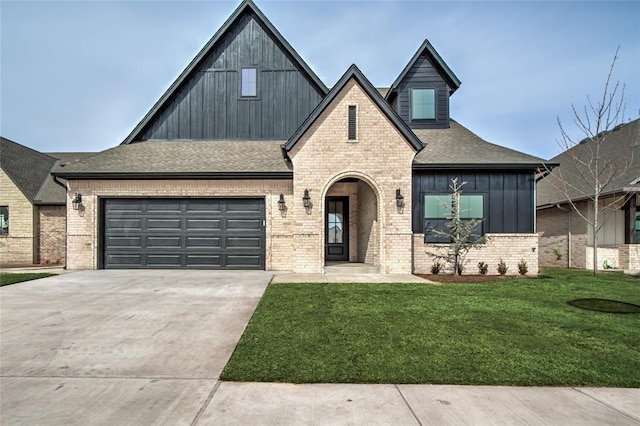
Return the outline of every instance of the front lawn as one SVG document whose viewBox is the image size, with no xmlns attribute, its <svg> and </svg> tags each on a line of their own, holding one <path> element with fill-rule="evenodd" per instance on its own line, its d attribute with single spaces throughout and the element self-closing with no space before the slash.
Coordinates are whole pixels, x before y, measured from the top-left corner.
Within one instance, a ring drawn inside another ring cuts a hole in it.
<svg viewBox="0 0 640 426">
<path fill-rule="evenodd" d="M 436 384 L 640 387 L 640 314 L 613 314 L 580 309 L 566 304 L 569 300 L 583 298 L 600 298 L 640 304 L 640 279 L 617 274 L 604 274 L 594 277 L 586 271 L 552 269 L 543 271 L 541 277 L 507 280 L 493 283 L 440 285 L 416 284 L 270 284 L 232 357 L 221 375 L 222 380 L 309 383 L 429 383 Z"/>
<path fill-rule="evenodd" d="M 27 281 L 53 276 L 56 275 L 49 273 L 0 273 L 0 286 L 2 286 Z"/>
</svg>

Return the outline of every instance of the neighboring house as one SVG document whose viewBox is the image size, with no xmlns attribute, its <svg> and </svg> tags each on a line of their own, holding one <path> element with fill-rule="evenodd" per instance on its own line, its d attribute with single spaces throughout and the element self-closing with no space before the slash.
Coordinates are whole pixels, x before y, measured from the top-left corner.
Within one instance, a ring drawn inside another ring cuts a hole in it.
<svg viewBox="0 0 640 426">
<path fill-rule="evenodd" d="M 538 236 L 535 227 L 535 182 L 541 159 L 486 142 L 449 117 L 449 100 L 461 82 L 426 40 L 389 89 L 376 90 L 356 66 L 351 66 L 330 91 L 252 2 L 245 0 L 175 81 L 121 145 L 57 169 L 54 174 L 68 180 L 68 203 L 78 193 L 83 201 L 78 210 L 68 209 L 68 267 L 75 269 L 120 268 L 245 268 L 320 273 L 328 261 L 366 262 L 377 266 L 382 273 L 429 273 L 433 260 L 426 254 L 439 246 L 425 228 L 443 225 L 443 216 L 433 204 L 438 197 L 450 193 L 450 179 L 457 176 L 466 182 L 463 198 L 474 214 L 485 219 L 480 230 L 490 238 L 485 248 L 470 254 L 466 272 L 475 273 L 478 260 L 495 266 L 502 257 L 515 273 L 519 260 L 527 260 L 531 274 L 537 273 Z"/>
<path fill-rule="evenodd" d="M 537 206 L 538 228 L 541 234 L 540 245 L 540 262 L 542 266 L 559 266 L 592 269 L 593 265 L 593 249 L 594 237 L 590 228 L 568 204 L 567 197 L 559 188 L 558 181 L 553 178 L 561 172 L 564 179 L 572 184 L 569 196 L 584 215 L 593 219 L 593 205 L 585 195 L 590 193 L 588 182 L 582 179 L 573 159 L 574 155 L 582 161 L 587 161 L 592 156 L 593 140 L 584 140 L 579 144 L 555 157 L 549 162 L 559 164 L 552 174 L 541 181 L 538 186 Z M 602 226 L 598 234 L 598 268 L 603 270 L 605 263 L 611 267 L 636 270 L 640 270 L 640 150 L 640 118 L 628 123 L 620 125 L 608 132 L 600 150 L 600 165 L 611 160 L 624 171 L 603 190 L 601 205 L 607 205 L 614 201 L 618 200 L 616 209 L 600 219 Z"/>
<path fill-rule="evenodd" d="M 28 148 L 5 138 L 0 138 L 0 222 L 1 226 L 0 237 L 0 265 L 51 264 L 63 264 L 65 260 L 66 190 L 54 182 L 50 173 L 55 166 L 58 160 L 53 157 Z"/>
</svg>

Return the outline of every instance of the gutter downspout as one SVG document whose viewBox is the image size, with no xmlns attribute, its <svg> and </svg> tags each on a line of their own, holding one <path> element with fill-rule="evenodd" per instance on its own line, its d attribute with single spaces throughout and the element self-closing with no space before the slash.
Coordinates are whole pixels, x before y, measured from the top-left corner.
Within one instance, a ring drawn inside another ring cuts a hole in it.
<svg viewBox="0 0 640 426">
<path fill-rule="evenodd" d="M 571 260 L 572 260 L 571 256 L 572 248 L 571 239 L 572 235 L 571 228 L 572 224 L 571 213 L 571 209 L 567 209 L 563 208 L 558 204 L 555 204 L 557 208 L 568 213 L 568 227 L 567 231 L 568 241 L 568 251 L 567 255 L 568 263 L 568 268 L 571 268 Z"/>
<path fill-rule="evenodd" d="M 67 203 L 65 203 L 65 262 L 64 269 L 67 269 L 68 257 L 68 226 L 67 207 Z M 65 199 L 66 201 L 67 185 L 58 180 L 57 176 L 52 174 L 53 180 L 55 183 L 61 186 L 65 189 Z"/>
</svg>

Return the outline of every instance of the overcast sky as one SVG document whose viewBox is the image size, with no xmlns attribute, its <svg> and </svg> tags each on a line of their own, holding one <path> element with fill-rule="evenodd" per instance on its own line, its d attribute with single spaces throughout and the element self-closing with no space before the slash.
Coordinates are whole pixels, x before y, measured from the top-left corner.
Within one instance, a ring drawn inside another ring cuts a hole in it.
<svg viewBox="0 0 640 426">
<path fill-rule="evenodd" d="M 626 85 L 627 118 L 638 118 L 640 107 L 640 2 L 539 2 L 295 1 L 255 0 L 256 4 L 329 88 L 354 62 L 376 87 L 390 86 L 426 37 L 463 83 L 451 99 L 451 117 L 489 141 L 547 159 L 559 153 L 556 117 L 570 123 L 572 103 L 581 108 L 589 95 L 596 100 L 600 95 L 617 46 L 621 46 L 613 77 Z M 71 151 L 98 151 L 119 145 L 240 3 L 224 1 L 0 1 L 1 52 L 0 134 L 42 152 Z"/>
</svg>

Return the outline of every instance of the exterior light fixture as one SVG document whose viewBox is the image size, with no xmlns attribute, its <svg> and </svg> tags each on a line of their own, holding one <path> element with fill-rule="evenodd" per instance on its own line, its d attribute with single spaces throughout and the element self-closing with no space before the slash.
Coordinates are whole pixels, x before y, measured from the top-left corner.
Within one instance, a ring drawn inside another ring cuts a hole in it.
<svg viewBox="0 0 640 426">
<path fill-rule="evenodd" d="M 309 190 L 307 189 L 304 190 L 303 203 L 304 207 L 308 209 L 309 208 L 311 207 L 311 199 L 309 195 Z"/>
<path fill-rule="evenodd" d="M 73 200 L 72 201 L 72 206 L 73 210 L 79 210 L 79 208 L 82 203 L 82 194 L 80 193 L 76 193 Z"/>
<path fill-rule="evenodd" d="M 401 191 L 399 187 L 396 191 L 396 204 L 398 208 L 403 208 L 404 206 L 404 197 L 401 193 Z"/>
<path fill-rule="evenodd" d="M 283 212 L 284 211 L 286 207 L 285 205 L 285 201 L 283 193 L 281 193 L 279 197 L 278 204 L 279 211 Z"/>
</svg>

